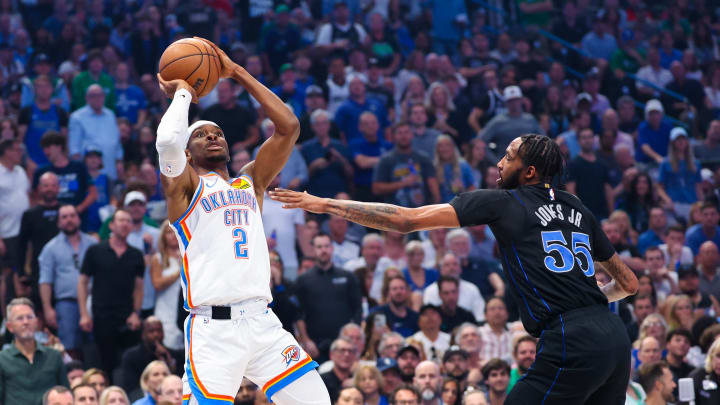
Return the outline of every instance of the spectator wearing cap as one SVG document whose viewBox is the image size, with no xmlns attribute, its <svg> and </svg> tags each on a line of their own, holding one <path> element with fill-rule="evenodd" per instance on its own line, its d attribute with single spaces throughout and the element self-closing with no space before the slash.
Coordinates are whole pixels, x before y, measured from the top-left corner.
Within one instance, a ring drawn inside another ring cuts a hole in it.
<svg viewBox="0 0 720 405">
<path fill-rule="evenodd" d="M 691 148 L 686 130 L 681 127 L 674 127 L 670 133 L 670 142 L 667 158 L 663 159 L 659 167 L 658 180 L 658 192 L 666 200 L 672 200 L 672 209 L 677 217 L 686 219 L 689 217 L 690 207 L 695 202 L 703 199 L 702 180 L 700 174 L 700 163 L 695 159 Z"/>
<path fill-rule="evenodd" d="M 422 358 L 419 349 L 413 345 L 409 344 L 405 344 L 398 352 L 397 357 L 397 363 L 400 373 L 402 381 L 406 383 L 412 383 L 416 368 Z"/>
<path fill-rule="evenodd" d="M 305 110 L 305 89 L 301 86 L 298 85 L 294 68 L 291 63 L 285 63 L 278 69 L 279 77 L 279 82 L 278 86 L 273 87 L 272 90 L 280 99 L 291 106 L 293 111 L 298 118 L 301 117 Z M 278 6 L 283 7 L 284 5 Z"/>
<path fill-rule="evenodd" d="M 458 306 L 459 286 L 460 280 L 455 277 L 441 276 L 436 284 L 438 286 L 441 303 L 439 309 L 441 313 L 441 329 L 443 332 L 450 333 L 458 326 L 464 323 L 475 323 L 476 320 L 472 313 L 465 309 Z"/>
<path fill-rule="evenodd" d="M 362 136 L 349 141 L 349 148 L 352 155 L 355 168 L 354 173 L 355 198 L 361 201 L 378 201 L 381 199 L 372 193 L 372 184 L 373 170 L 377 165 L 381 156 L 392 149 L 392 146 L 379 136 L 379 123 L 375 113 L 368 111 L 364 111 L 359 118 L 359 131 Z"/>
<path fill-rule="evenodd" d="M 33 58 L 33 76 L 26 75 L 19 80 L 22 86 L 20 107 L 27 107 L 33 104 L 36 97 L 36 93 L 34 87 L 34 79 L 40 76 L 46 76 L 50 79 L 52 90 L 50 98 L 51 103 L 60 107 L 67 112 L 70 108 L 70 99 L 68 90 L 65 81 L 52 73 L 53 64 L 49 57 L 46 53 L 36 53 Z"/>
<path fill-rule="evenodd" d="M 609 60 L 612 54 L 617 47 L 617 42 L 614 36 L 609 32 L 610 28 L 607 23 L 607 20 L 604 12 L 600 11 L 594 18 L 591 31 L 584 35 L 581 42 L 582 44 L 581 48 L 591 59 L 600 59 Z"/>
<path fill-rule="evenodd" d="M 37 283 L 39 271 L 38 257 L 46 243 L 58 234 L 58 210 L 61 205 L 58 201 L 59 182 L 57 176 L 51 172 L 47 172 L 40 177 L 37 189 L 37 205 L 29 209 L 22 214 L 20 229 L 17 239 L 17 250 L 16 255 L 18 259 L 14 276 L 16 282 L 28 282 L 32 288 L 31 296 L 35 303 L 39 303 L 38 287 Z M 28 251 L 33 252 L 29 255 L 30 261 L 29 266 L 31 271 L 29 275 L 25 272 L 27 261 Z"/>
<path fill-rule="evenodd" d="M 217 83 L 216 89 L 218 98 L 218 102 L 210 106 L 199 115 L 201 119 L 214 122 L 221 127 L 231 152 L 235 152 L 241 149 L 251 150 L 260 140 L 258 129 L 254 124 L 257 119 L 256 112 L 238 105 L 235 93 L 235 85 L 233 81 L 229 79 L 224 79 Z"/>
<path fill-rule="evenodd" d="M 301 144 L 308 140 L 312 139 L 314 135 L 314 131 L 312 127 L 311 118 L 312 114 L 317 110 L 328 110 L 326 95 L 322 87 L 312 84 L 305 87 L 304 113 L 300 118 L 301 132 L 297 142 L 297 144 Z M 341 135 L 339 130 L 334 122 L 330 122 L 330 137 L 336 139 L 340 139 Z"/>
<path fill-rule="evenodd" d="M 647 52 L 647 64 L 639 69 L 637 73 L 638 80 L 636 86 L 638 91 L 643 95 L 647 97 L 657 97 L 660 93 L 658 88 L 662 89 L 673 80 L 673 77 L 669 70 L 663 68 L 660 64 L 660 55 L 659 50 L 655 47 L 650 47 Z M 644 82 L 648 82 L 656 88 L 653 88 Z"/>
<path fill-rule="evenodd" d="M 261 54 L 264 62 L 271 67 L 274 72 L 278 72 L 282 77 L 281 67 L 290 61 L 290 56 L 301 47 L 301 37 L 300 32 L 297 26 L 291 22 L 290 10 L 288 6 L 284 4 L 279 4 L 275 9 L 274 17 L 263 27 L 261 36 L 258 43 L 257 53 Z M 287 85 L 283 81 L 283 86 Z"/>
<path fill-rule="evenodd" d="M 653 163 L 658 165 L 662 162 L 663 158 L 667 156 L 670 133 L 673 127 L 669 120 L 664 118 L 664 108 L 660 101 L 656 99 L 652 99 L 645 104 L 645 120 L 639 124 L 637 131 L 638 132 L 637 139 L 636 160 L 640 163 L 649 164 Z"/>
<path fill-rule="evenodd" d="M 38 320 L 35 313 L 33 303 L 26 298 L 16 298 L 9 303 L 7 307 L 6 322 L 8 331 L 14 335 L 14 341 L 0 353 L 0 401 L 5 404 L 39 404 L 45 391 L 57 385 L 68 386 L 66 372 L 61 353 L 55 350 L 40 344 L 35 340 L 35 335 L 38 330 Z"/>
<path fill-rule="evenodd" d="M 720 301 L 720 275 L 719 271 L 720 259 L 720 254 L 718 251 L 718 247 L 713 241 L 707 241 L 701 244 L 696 260 L 700 273 L 700 278 L 699 285 L 700 291 L 706 294 L 711 295 Z"/>
<path fill-rule="evenodd" d="M 98 232 L 102 224 L 100 216 L 100 209 L 109 205 L 111 198 L 111 189 L 112 183 L 106 174 L 102 173 L 103 163 L 103 158 L 102 153 L 97 147 L 91 147 L 86 150 L 85 155 L 84 162 L 90 177 L 97 191 L 97 199 L 88 207 L 86 216 L 83 224 L 83 228 L 91 232 Z"/>
<path fill-rule="evenodd" d="M 447 253 L 440 259 L 440 279 L 426 288 L 423 293 L 423 303 L 440 306 L 443 314 L 443 331 L 450 332 L 457 326 L 467 321 L 473 323 L 484 320 L 485 301 L 476 285 L 460 278 L 462 272 L 458 258 L 452 253 Z M 455 288 L 449 285 L 449 279 L 459 280 Z M 440 288 L 441 280 L 444 285 L 444 290 Z"/>
<path fill-rule="evenodd" d="M 376 307 L 371 314 L 383 314 L 386 318 L 386 325 L 393 331 L 399 333 L 404 337 L 408 337 L 414 334 L 418 329 L 418 314 L 408 306 L 410 291 L 407 280 L 402 276 L 398 275 L 389 278 L 388 283 L 388 295 L 386 304 Z"/>
<path fill-rule="evenodd" d="M 717 170 L 720 166 L 720 119 L 715 119 L 710 122 L 705 138 L 702 142 L 695 145 L 693 150 L 696 157 L 703 168 L 709 168 L 712 170 Z"/>
<path fill-rule="evenodd" d="M 59 210 L 57 216 L 57 228 L 61 231 L 49 241 L 41 250 L 38 258 L 39 266 L 39 286 L 45 322 L 50 327 L 58 330 L 58 336 L 63 345 L 68 352 L 76 356 L 82 342 L 81 331 L 78 326 L 80 315 L 77 300 L 77 283 L 81 264 L 88 248 L 98 242 L 93 237 L 79 230 L 81 222 L 76 209 L 71 205 L 63 205 Z"/>
<path fill-rule="evenodd" d="M 451 335 L 440 330 L 442 322 L 442 315 L 439 307 L 425 303 L 420 309 L 418 316 L 418 326 L 420 330 L 411 336 L 422 343 L 426 359 L 438 362 L 442 359 L 444 352 L 450 347 Z"/>
<path fill-rule="evenodd" d="M 147 100 L 144 93 L 140 87 L 129 82 L 130 72 L 130 66 L 125 62 L 121 62 L 116 65 L 114 77 L 115 81 L 115 90 L 117 99 L 115 112 L 118 118 L 125 118 L 132 124 L 134 129 L 138 130 L 144 125 L 147 118 Z"/>
<path fill-rule="evenodd" d="M 442 368 L 445 375 L 458 381 L 461 385 L 461 389 L 465 387 L 469 369 L 468 366 L 468 353 L 456 345 L 451 345 L 445 352 L 442 359 Z"/>
<path fill-rule="evenodd" d="M 51 99 L 53 89 L 51 80 L 48 76 L 42 75 L 35 78 L 33 82 L 33 88 L 35 96 L 34 101 L 20 110 L 18 118 L 18 131 L 20 138 L 24 140 L 28 156 L 39 166 L 44 166 L 50 163 L 44 153 L 41 144 L 41 139 L 44 134 L 49 131 L 57 131 L 67 136 L 68 126 L 68 113 L 62 108 L 53 103 Z"/>
<path fill-rule="evenodd" d="M 97 190 L 84 162 L 69 160 L 67 146 L 67 136 L 54 130 L 48 130 L 40 140 L 42 150 L 49 163 L 35 171 L 33 181 L 33 187 L 37 189 L 40 177 L 46 173 L 51 172 L 57 176 L 59 187 L 57 198 L 61 203 L 74 205 L 82 216 L 90 205 L 97 200 L 98 194 Z"/>
<path fill-rule="evenodd" d="M 72 160 L 80 160 L 83 152 L 91 147 L 97 147 L 103 154 L 103 171 L 112 181 L 118 177 L 118 167 L 122 167 L 123 150 L 120 143 L 120 135 L 116 117 L 112 110 L 103 106 L 106 94 L 100 84 L 91 84 L 86 88 L 85 97 L 87 104 L 78 109 L 70 115 L 69 125 L 68 146 L 70 156 Z M 95 62 L 91 61 L 91 65 Z"/>
<path fill-rule="evenodd" d="M 369 111 L 375 114 L 379 124 L 378 130 L 382 133 L 383 129 L 388 125 L 387 118 L 387 111 L 385 105 L 377 99 L 367 96 L 365 81 L 360 77 L 356 75 L 349 79 L 349 98 L 340 104 L 335 114 L 334 119 L 339 128 L 343 133 L 347 142 L 352 142 L 353 140 L 361 137 L 359 126 L 360 115 L 365 111 Z"/>
<path fill-rule="evenodd" d="M 716 313 L 720 312 L 720 305 L 715 297 L 704 292 L 700 291 L 700 274 L 694 266 L 683 265 L 678 268 L 678 288 L 681 293 L 688 296 L 693 306 L 693 311 L 696 319 L 703 315 Z"/>
<path fill-rule="evenodd" d="M 412 149 L 412 131 L 410 125 L 404 121 L 392 127 L 393 140 L 395 148 L 381 157 L 375 169 L 372 188 L 373 194 L 384 197 L 384 202 L 407 207 L 418 207 L 430 203 L 439 203 L 440 199 L 439 188 L 434 167 L 428 157 Z"/>
<path fill-rule="evenodd" d="M 720 218 L 717 205 L 710 201 L 704 201 L 701 206 L 701 222 L 688 228 L 685 235 L 686 241 L 686 245 L 691 249 L 693 254 L 697 255 L 702 244 L 707 241 L 712 241 L 716 246 L 720 246 L 720 226 L 717 225 Z"/>
<path fill-rule="evenodd" d="M 579 131 L 578 140 L 580 147 L 580 154 L 568 164 L 568 179 L 567 188 L 568 192 L 577 195 L 597 218 L 607 218 L 614 208 L 613 194 L 609 176 L 608 168 L 598 160 L 594 147 L 594 134 L 591 128 L 584 128 Z"/>
<path fill-rule="evenodd" d="M 85 99 L 89 87 L 93 84 L 98 84 L 104 92 L 103 103 L 109 109 L 114 111 L 115 103 L 115 89 L 113 80 L 111 76 L 103 72 L 104 62 L 102 54 L 100 50 L 91 50 L 86 57 L 88 70 L 81 72 L 73 79 L 72 86 L 72 109 L 75 111 L 84 106 L 89 100 Z"/>
<path fill-rule="evenodd" d="M 486 359 L 498 358 L 512 364 L 512 337 L 507 327 L 508 314 L 506 305 L 502 298 L 494 297 L 486 302 L 485 313 L 486 324 L 478 328 L 482 339 L 482 351 L 481 358 Z"/>
<path fill-rule="evenodd" d="M 496 146 L 492 149 L 496 155 L 500 156 L 504 155 L 505 150 L 512 141 L 519 136 L 531 133 L 544 134 L 544 132 L 535 118 L 530 114 L 523 112 L 523 96 L 522 92 L 518 86 L 507 86 L 503 92 L 503 96 L 508 112 L 496 115 L 493 119 L 488 122 L 481 135 L 482 139 L 488 144 L 492 143 Z"/>
<path fill-rule="evenodd" d="M 525 334 L 515 338 L 513 344 L 513 353 L 514 365 L 511 370 L 510 374 L 510 378 L 507 390 L 508 394 L 517 381 L 525 375 L 535 360 L 536 355 L 537 339 L 529 335 Z"/>
<path fill-rule="evenodd" d="M 138 337 L 136 333 L 140 326 L 140 315 L 143 293 L 143 278 L 145 265 L 142 252 L 126 243 L 133 226 L 132 217 L 125 209 L 119 209 L 114 214 L 110 224 L 112 232 L 108 241 L 102 242 L 88 248 L 81 266 L 78 282 L 78 304 L 81 315 L 79 325 L 83 331 L 93 333 L 100 355 L 104 371 L 111 373 L 117 363 L 119 353 L 137 342 Z M 89 281 L 93 278 L 92 291 L 93 302 L 91 314 L 88 310 L 87 300 L 89 293 Z"/>
<path fill-rule="evenodd" d="M 378 358 L 376 367 L 380 372 L 383 378 L 383 384 L 380 388 L 381 393 L 386 396 L 392 393 L 396 388 L 400 387 L 403 383 L 398 365 L 394 358 L 383 357 L 385 358 Z"/>
<path fill-rule="evenodd" d="M 330 360 L 332 360 L 334 365 L 332 370 L 320 375 L 328 390 L 330 398 L 333 403 L 337 400 L 340 391 L 345 381 L 352 377 L 352 371 L 357 361 L 359 353 L 357 348 L 352 341 L 344 337 L 340 337 L 332 342 L 330 349 Z"/>
<path fill-rule="evenodd" d="M 308 187 L 308 192 L 318 196 L 331 198 L 348 189 L 348 180 L 353 174 L 352 159 L 348 150 L 339 140 L 329 138 L 331 125 L 329 112 L 323 109 L 317 109 L 311 116 L 311 123 L 315 137 L 301 144 L 301 153 L 307 165 L 309 174 Z"/>
</svg>

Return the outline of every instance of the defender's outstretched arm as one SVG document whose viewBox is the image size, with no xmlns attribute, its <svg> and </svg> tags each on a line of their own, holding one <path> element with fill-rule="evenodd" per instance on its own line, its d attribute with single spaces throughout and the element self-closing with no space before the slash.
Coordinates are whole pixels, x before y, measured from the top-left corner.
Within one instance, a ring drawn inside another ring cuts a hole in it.
<svg viewBox="0 0 720 405">
<path fill-rule="evenodd" d="M 284 208 L 299 208 L 316 213 L 326 213 L 342 217 L 350 221 L 375 229 L 407 233 L 415 231 L 442 228 L 454 228 L 460 226 L 455 209 L 450 204 L 441 204 L 431 205 L 415 208 L 407 208 L 389 204 L 360 202 L 349 200 L 340 200 L 316 197 L 310 194 L 283 189 L 276 189 L 270 192 L 270 197 L 274 200 L 285 203 Z"/>
</svg>

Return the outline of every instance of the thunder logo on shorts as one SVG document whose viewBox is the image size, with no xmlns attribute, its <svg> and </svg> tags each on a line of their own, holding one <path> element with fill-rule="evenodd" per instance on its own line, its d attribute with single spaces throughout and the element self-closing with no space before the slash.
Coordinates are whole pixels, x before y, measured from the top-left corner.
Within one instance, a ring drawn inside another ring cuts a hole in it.
<svg viewBox="0 0 720 405">
<path fill-rule="evenodd" d="M 291 345 L 282 350 L 283 361 L 287 367 L 291 362 L 300 360 L 300 351 L 298 346 L 294 345 Z"/>
</svg>

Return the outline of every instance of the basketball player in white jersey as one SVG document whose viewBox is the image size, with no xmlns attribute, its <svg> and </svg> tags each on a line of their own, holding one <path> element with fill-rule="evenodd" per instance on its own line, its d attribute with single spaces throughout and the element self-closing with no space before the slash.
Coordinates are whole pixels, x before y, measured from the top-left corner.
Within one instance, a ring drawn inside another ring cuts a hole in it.
<svg viewBox="0 0 720 405">
<path fill-rule="evenodd" d="M 244 376 L 259 386 L 270 400 L 278 404 L 331 404 L 326 388 L 315 368 L 317 364 L 298 344 L 292 335 L 286 331 L 268 305 L 271 300 L 269 256 L 261 220 L 262 200 L 267 187 L 285 165 L 299 135 L 299 121 L 278 97 L 257 81 L 244 69 L 233 62 L 210 41 L 219 56 L 222 70 L 221 77 L 235 79 L 258 101 L 275 126 L 275 133 L 261 147 L 255 160 L 246 165 L 238 178 L 231 178 L 228 171 L 229 150 L 221 128 L 213 122 L 198 121 L 188 128 L 188 109 L 191 101 L 198 101 L 194 90 L 183 80 L 164 81 L 158 74 L 161 88 L 173 100 L 158 127 L 156 144 L 164 189 L 168 205 L 168 215 L 180 244 L 182 259 L 181 277 L 186 308 L 190 313 L 185 322 L 185 374 L 183 380 L 183 404 L 232 404 Z"/>
</svg>

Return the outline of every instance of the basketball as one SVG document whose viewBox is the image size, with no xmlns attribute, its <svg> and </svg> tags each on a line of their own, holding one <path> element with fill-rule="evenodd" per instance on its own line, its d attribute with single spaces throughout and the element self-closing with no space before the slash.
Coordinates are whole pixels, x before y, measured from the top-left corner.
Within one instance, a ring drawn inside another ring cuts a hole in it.
<svg viewBox="0 0 720 405">
<path fill-rule="evenodd" d="M 184 80 L 196 91 L 198 98 L 207 95 L 216 85 L 220 75 L 221 67 L 219 59 L 213 47 L 200 40 L 191 38 L 185 38 L 177 41 L 168 46 L 161 56 L 158 67 L 158 71 L 163 79 L 168 81 L 178 79 Z"/>
</svg>

